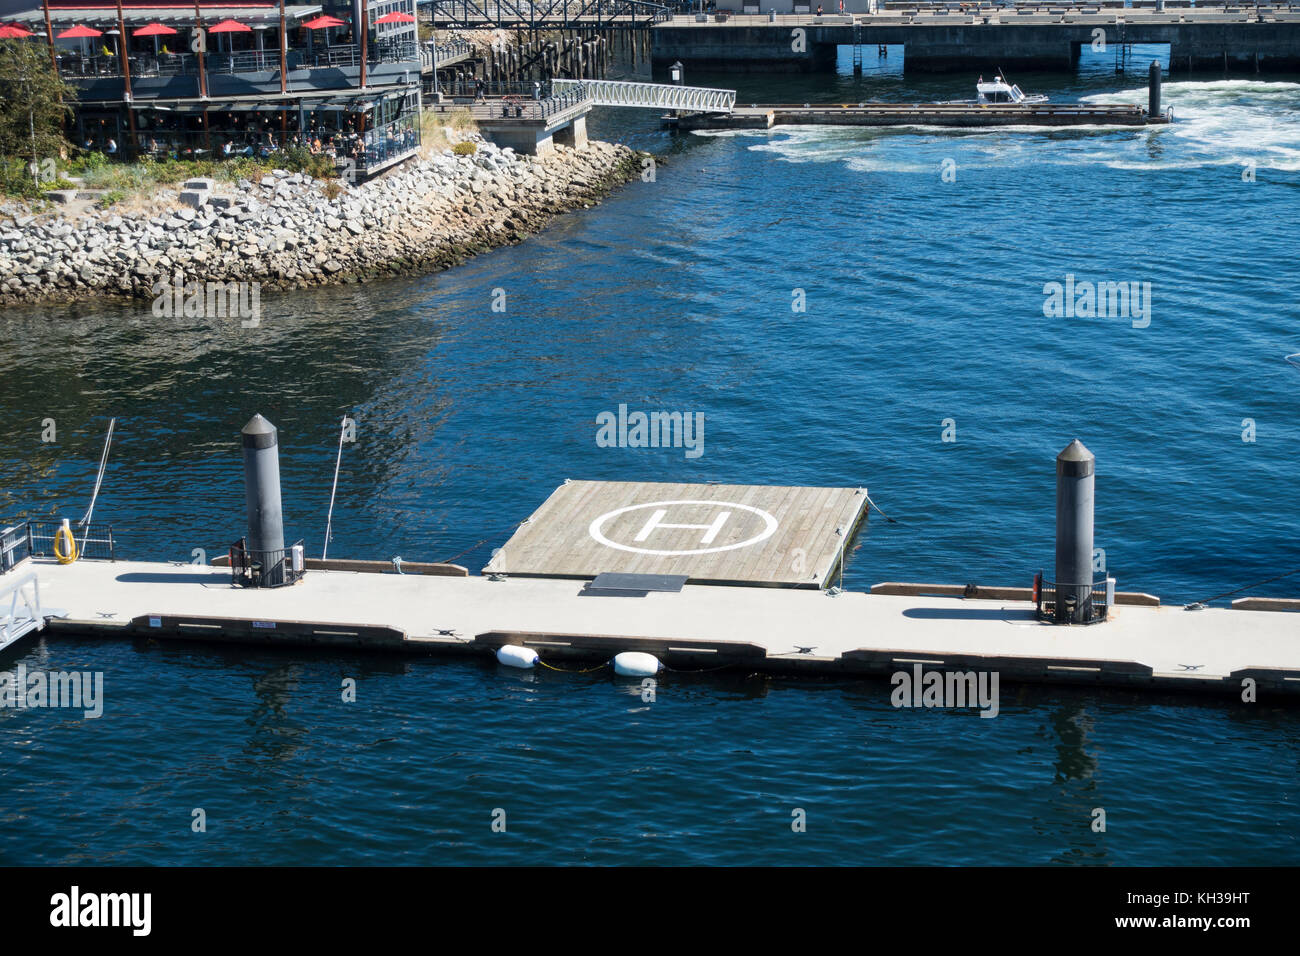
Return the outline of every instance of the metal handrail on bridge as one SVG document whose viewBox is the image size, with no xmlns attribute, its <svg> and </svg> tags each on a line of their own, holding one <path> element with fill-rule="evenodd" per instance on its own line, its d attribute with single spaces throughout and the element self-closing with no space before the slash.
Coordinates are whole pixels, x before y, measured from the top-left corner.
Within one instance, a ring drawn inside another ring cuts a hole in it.
<svg viewBox="0 0 1300 956">
<path fill-rule="evenodd" d="M 39 580 L 35 571 L 28 571 L 11 577 L 0 577 L 0 650 L 5 649 L 32 631 L 43 629 L 45 621 L 40 598 Z"/>
<path fill-rule="evenodd" d="M 474 54 L 475 50 L 474 45 L 466 40 L 455 39 L 449 42 L 436 44 L 432 41 L 426 41 L 420 45 L 420 54 L 423 65 L 430 68 L 453 65 Z"/>
<path fill-rule="evenodd" d="M 579 88 L 584 89 L 595 106 L 648 108 L 707 113 L 731 113 L 734 107 L 736 92 L 732 90 L 610 80 L 578 80 L 556 79 L 551 81 L 552 92 L 558 94 Z"/>
<path fill-rule="evenodd" d="M 432 112 L 446 112 L 450 110 L 468 110 L 473 118 L 478 121 L 513 119 L 544 120 L 575 107 L 591 104 L 588 92 L 580 88 L 573 88 L 562 91 L 552 90 L 536 97 L 530 92 L 524 92 L 523 84 L 498 84 L 510 90 L 505 95 L 487 99 L 475 100 L 471 103 L 455 102 L 429 105 Z"/>
</svg>

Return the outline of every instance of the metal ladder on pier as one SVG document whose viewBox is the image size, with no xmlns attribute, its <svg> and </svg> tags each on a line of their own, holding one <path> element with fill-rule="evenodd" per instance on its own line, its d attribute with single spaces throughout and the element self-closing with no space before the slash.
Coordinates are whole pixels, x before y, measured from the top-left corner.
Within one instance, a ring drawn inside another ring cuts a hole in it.
<svg viewBox="0 0 1300 956">
<path fill-rule="evenodd" d="M 856 76 L 861 76 L 863 72 L 863 57 L 862 48 L 861 25 L 855 17 L 853 24 L 853 43 L 852 54 L 853 74 Z"/>
<path fill-rule="evenodd" d="M 1126 72 L 1128 63 L 1131 56 L 1131 46 L 1126 39 L 1126 23 L 1121 20 L 1118 25 L 1119 35 L 1115 50 L 1115 74 L 1122 74 Z"/>
</svg>

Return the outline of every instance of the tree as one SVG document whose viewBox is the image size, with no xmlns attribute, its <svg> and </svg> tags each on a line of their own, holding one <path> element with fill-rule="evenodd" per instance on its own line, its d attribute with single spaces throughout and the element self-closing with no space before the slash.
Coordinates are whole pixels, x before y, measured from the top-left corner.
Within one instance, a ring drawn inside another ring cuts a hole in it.
<svg viewBox="0 0 1300 956">
<path fill-rule="evenodd" d="M 64 124 L 75 96 L 75 89 L 63 81 L 52 68 L 47 49 L 38 43 L 23 39 L 0 40 L 0 157 L 21 159 L 26 163 L 58 158 L 66 154 L 68 143 L 64 134 Z"/>
</svg>

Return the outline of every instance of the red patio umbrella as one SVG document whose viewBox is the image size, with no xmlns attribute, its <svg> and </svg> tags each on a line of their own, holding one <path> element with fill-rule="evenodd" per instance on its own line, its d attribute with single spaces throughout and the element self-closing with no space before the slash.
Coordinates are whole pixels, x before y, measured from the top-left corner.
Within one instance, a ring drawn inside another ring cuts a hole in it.
<svg viewBox="0 0 1300 956">
<path fill-rule="evenodd" d="M 252 28 L 244 24 L 232 19 L 226 19 L 209 28 L 208 32 L 213 34 L 220 33 L 247 32 L 252 32 Z"/>
<path fill-rule="evenodd" d="M 345 25 L 343 21 L 334 17 L 326 15 L 323 15 L 305 22 L 301 25 L 309 29 L 314 30 Z"/>
<path fill-rule="evenodd" d="M 170 35 L 175 35 L 177 30 L 159 23 L 154 23 L 132 31 L 132 36 L 140 37 Z"/>
<path fill-rule="evenodd" d="M 88 38 L 99 37 L 103 35 L 102 31 L 96 30 L 83 25 L 77 25 L 56 34 L 56 38 L 62 39 L 69 38 Z"/>
<path fill-rule="evenodd" d="M 7 25 L 0 25 L 0 39 L 21 38 L 29 37 L 35 35 L 21 26 L 5 24 Z"/>
<path fill-rule="evenodd" d="M 416 22 L 416 18 L 408 14 L 400 12 L 393 12 L 375 20 L 375 24 L 402 23 L 412 23 Z"/>
</svg>

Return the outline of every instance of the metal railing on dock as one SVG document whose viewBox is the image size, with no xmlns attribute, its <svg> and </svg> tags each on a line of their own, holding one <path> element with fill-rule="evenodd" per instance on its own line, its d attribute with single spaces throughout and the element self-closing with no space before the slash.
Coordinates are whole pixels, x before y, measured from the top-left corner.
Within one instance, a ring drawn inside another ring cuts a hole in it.
<svg viewBox="0 0 1300 956">
<path fill-rule="evenodd" d="M 84 527 L 72 526 L 72 535 L 76 545 L 78 559 L 116 560 L 116 540 L 112 525 L 98 525 L 92 524 Z M 28 521 L 26 525 L 28 555 L 34 557 L 56 557 L 55 538 L 62 524 L 55 522 L 44 522 Z"/>
<path fill-rule="evenodd" d="M 1069 585 L 1046 581 L 1040 571 L 1034 579 L 1034 594 L 1037 616 L 1041 621 L 1058 624 L 1067 624 L 1071 623 L 1085 625 L 1106 621 L 1109 607 L 1107 578 L 1095 581 L 1090 585 Z M 1089 588 L 1080 604 L 1079 593 L 1084 586 Z"/>
<path fill-rule="evenodd" d="M 0 532 L 0 573 L 7 572 L 29 556 L 29 550 L 26 523 L 16 525 L 4 527 Z"/>
<path fill-rule="evenodd" d="M 287 548 L 268 550 L 251 550 L 246 547 L 246 539 L 242 538 L 231 547 L 229 555 L 232 583 L 242 587 L 271 588 L 292 585 L 301 579 L 305 571 L 305 553 L 302 539 Z"/>
</svg>

